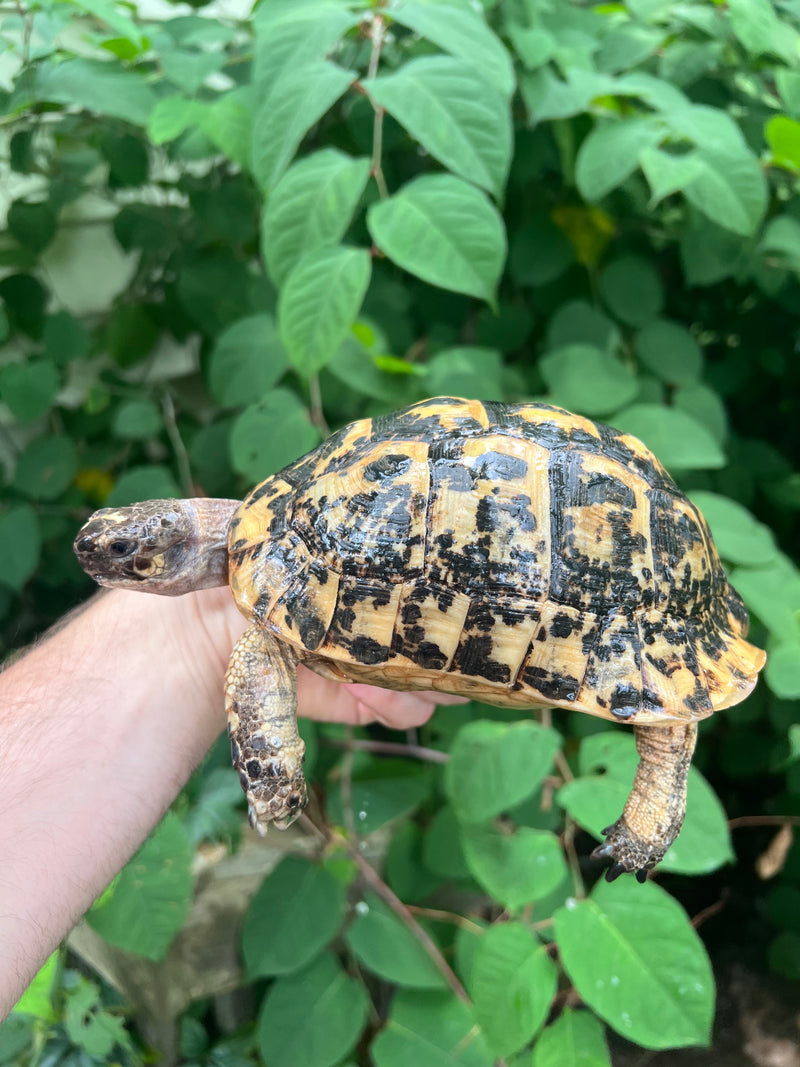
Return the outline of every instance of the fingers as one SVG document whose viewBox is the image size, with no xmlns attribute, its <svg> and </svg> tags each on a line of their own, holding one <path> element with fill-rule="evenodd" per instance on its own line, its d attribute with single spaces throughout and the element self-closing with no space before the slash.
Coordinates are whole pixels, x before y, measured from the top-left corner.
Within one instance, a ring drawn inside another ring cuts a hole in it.
<svg viewBox="0 0 800 1067">
<path fill-rule="evenodd" d="M 301 667 L 298 687 L 300 715 L 320 721 L 341 722 L 357 725 L 379 722 L 392 729 L 409 729 L 422 725 L 430 718 L 438 704 L 464 703 L 463 698 L 446 694 L 427 692 L 400 692 L 357 683 L 341 683 L 322 678 Z"/>
</svg>

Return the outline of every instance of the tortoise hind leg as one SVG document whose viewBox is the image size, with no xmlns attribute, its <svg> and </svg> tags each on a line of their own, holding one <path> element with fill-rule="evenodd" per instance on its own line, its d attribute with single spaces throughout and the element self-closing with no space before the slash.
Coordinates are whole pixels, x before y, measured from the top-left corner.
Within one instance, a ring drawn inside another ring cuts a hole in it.
<svg viewBox="0 0 800 1067">
<path fill-rule="evenodd" d="M 697 738 L 697 725 L 695 721 L 666 727 L 633 726 L 640 762 L 637 768 L 631 793 L 617 822 L 603 831 L 607 840 L 592 853 L 593 858 L 612 858 L 614 862 L 605 875 L 610 882 L 626 871 L 636 871 L 640 882 L 645 879 L 647 870 L 656 866 L 678 835 L 685 816 L 687 777 Z"/>
<path fill-rule="evenodd" d="M 239 639 L 234 647 L 225 681 L 225 697 L 233 762 L 247 797 L 250 823 L 263 837 L 272 821 L 281 829 L 286 829 L 302 811 L 307 801 L 306 788 L 302 767 L 305 746 L 297 731 L 297 661 L 293 651 L 257 625 L 252 625 Z"/>
</svg>

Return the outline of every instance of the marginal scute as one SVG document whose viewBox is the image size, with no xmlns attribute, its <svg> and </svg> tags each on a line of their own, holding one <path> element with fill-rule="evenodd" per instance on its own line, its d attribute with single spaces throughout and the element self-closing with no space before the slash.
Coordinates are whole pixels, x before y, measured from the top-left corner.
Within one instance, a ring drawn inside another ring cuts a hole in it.
<svg viewBox="0 0 800 1067">
<path fill-rule="evenodd" d="M 330 677 L 368 682 L 396 689 L 430 689 L 467 694 L 487 702 L 522 709 L 548 703 L 639 726 L 692 722 L 739 701 L 752 689 L 765 654 L 746 642 L 747 612 L 727 582 L 705 521 L 643 444 L 628 435 L 546 404 L 507 405 L 444 397 L 352 424 L 251 492 L 230 525 L 231 584 L 241 610 L 291 645 L 310 668 Z"/>
</svg>

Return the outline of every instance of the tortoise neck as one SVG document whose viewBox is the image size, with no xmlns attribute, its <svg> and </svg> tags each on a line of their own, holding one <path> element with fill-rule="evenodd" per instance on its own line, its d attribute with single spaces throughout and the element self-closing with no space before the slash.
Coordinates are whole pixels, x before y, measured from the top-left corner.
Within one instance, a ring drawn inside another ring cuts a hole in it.
<svg viewBox="0 0 800 1067">
<path fill-rule="evenodd" d="M 229 578 L 228 555 L 228 529 L 230 521 L 241 502 L 236 500 L 213 498 L 191 498 L 182 502 L 192 519 L 193 535 L 188 538 L 185 545 L 187 557 L 182 581 L 176 578 L 169 591 L 169 595 L 179 595 L 193 590 L 227 585 Z"/>
</svg>

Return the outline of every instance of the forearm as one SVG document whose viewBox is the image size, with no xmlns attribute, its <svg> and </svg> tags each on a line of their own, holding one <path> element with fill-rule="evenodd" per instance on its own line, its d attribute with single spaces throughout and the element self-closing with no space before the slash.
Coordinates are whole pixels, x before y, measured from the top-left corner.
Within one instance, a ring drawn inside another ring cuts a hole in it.
<svg viewBox="0 0 800 1067">
<path fill-rule="evenodd" d="M 231 629 L 231 645 L 236 635 L 236 616 L 222 606 L 228 590 L 210 590 L 175 600 L 117 591 L 98 598 L 77 618 L 14 664 L 0 677 L 0 1019 L 4 1016 L 41 963 L 131 855 L 158 820 L 224 724 L 222 686 L 225 638 L 218 629 Z"/>
</svg>

